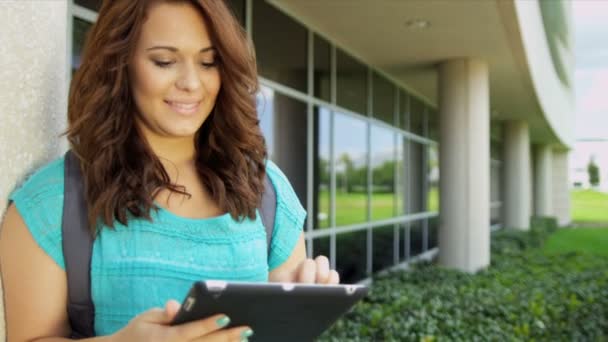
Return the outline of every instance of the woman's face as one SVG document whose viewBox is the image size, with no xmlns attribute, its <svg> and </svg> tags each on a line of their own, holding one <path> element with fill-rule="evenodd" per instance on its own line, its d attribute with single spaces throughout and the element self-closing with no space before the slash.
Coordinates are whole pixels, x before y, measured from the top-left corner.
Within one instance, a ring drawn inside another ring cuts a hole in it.
<svg viewBox="0 0 608 342">
<path fill-rule="evenodd" d="M 202 14 L 190 3 L 173 3 L 155 2 L 148 10 L 148 15 L 141 32 L 129 69 L 130 86 L 138 111 L 136 122 L 147 138 L 154 136 L 181 138 L 193 137 L 209 115 L 214 106 L 220 87 L 221 81 L 214 48 Z"/>
</svg>

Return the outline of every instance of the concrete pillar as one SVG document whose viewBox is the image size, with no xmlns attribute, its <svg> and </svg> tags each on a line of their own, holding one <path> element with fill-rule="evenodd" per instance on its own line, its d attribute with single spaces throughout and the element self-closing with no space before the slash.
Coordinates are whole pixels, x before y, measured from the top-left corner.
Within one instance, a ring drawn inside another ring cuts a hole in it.
<svg viewBox="0 0 608 342">
<path fill-rule="evenodd" d="M 504 155 L 503 165 L 504 175 L 504 227 L 525 230 L 529 229 L 531 210 L 531 171 L 530 154 L 529 131 L 527 122 L 523 121 L 507 121 L 504 125 L 504 135 L 503 139 Z"/>
<path fill-rule="evenodd" d="M 535 164 L 534 171 L 535 175 L 534 180 L 534 216 L 553 216 L 553 205 L 552 189 L 553 185 L 552 180 L 552 172 L 553 168 L 552 159 L 552 148 L 548 145 L 544 144 L 535 146 L 534 152 L 535 156 L 534 160 Z"/>
<path fill-rule="evenodd" d="M 553 150 L 552 167 L 552 189 L 552 203 L 555 217 L 556 217 L 560 226 L 565 226 L 571 224 L 571 202 L 569 184 L 569 165 L 568 161 L 569 151 L 565 150 Z"/>
<path fill-rule="evenodd" d="M 59 134 L 65 129 L 69 67 L 68 52 L 68 14 L 67 1 L 3 1 L 0 5 L 0 64 L 4 67 L 0 68 L 0 155 L 3 161 L 0 182 L 0 217 L 4 214 L 10 192 L 22 182 L 28 174 L 45 163 L 59 156 L 66 146 L 65 139 L 58 139 Z M 4 341 L 5 336 L 2 286 L 0 286 L 0 341 Z"/>
<path fill-rule="evenodd" d="M 487 266 L 490 262 L 489 195 L 489 166 L 490 162 L 489 149 L 489 80 L 487 63 L 477 59 L 457 59 L 442 63 L 439 67 L 439 94 L 440 126 L 440 194 L 439 264 L 469 272 L 474 272 Z"/>
</svg>

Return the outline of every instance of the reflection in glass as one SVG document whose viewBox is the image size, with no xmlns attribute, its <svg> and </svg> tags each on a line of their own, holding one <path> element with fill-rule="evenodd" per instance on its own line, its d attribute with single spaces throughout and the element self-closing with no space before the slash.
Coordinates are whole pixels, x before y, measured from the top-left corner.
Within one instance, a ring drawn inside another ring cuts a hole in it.
<svg viewBox="0 0 608 342">
<path fill-rule="evenodd" d="M 373 89 L 373 116 L 378 119 L 390 125 L 395 125 L 394 111 L 395 99 L 395 86 L 386 78 L 374 72 L 372 85 Z"/>
<path fill-rule="evenodd" d="M 394 238 L 395 230 L 393 225 L 388 226 L 376 227 L 373 231 L 373 257 L 372 270 L 375 272 L 394 265 Z"/>
<path fill-rule="evenodd" d="M 501 222 L 501 208 L 500 204 L 501 198 L 501 166 L 500 162 L 491 162 L 490 171 L 490 213 L 491 225 L 496 224 Z"/>
<path fill-rule="evenodd" d="M 322 255 L 326 256 L 329 260 L 330 256 L 330 237 L 320 237 L 322 238 L 317 238 L 312 241 L 313 243 L 313 256 L 316 257 Z"/>
<path fill-rule="evenodd" d="M 425 187 L 425 181 L 426 175 L 423 174 L 426 147 L 422 144 L 413 141 L 409 141 L 408 146 L 408 161 L 407 165 L 412 166 L 408 168 L 409 175 L 408 176 L 408 190 L 407 195 L 408 201 L 408 213 L 417 213 L 426 211 L 425 195 L 424 191 Z"/>
<path fill-rule="evenodd" d="M 432 249 L 433 248 L 438 247 L 438 243 L 439 221 L 438 217 L 433 217 L 428 219 L 428 249 Z"/>
<path fill-rule="evenodd" d="M 276 92 L 266 87 L 262 87 L 257 97 L 257 106 L 261 129 L 266 140 L 269 158 L 278 165 L 289 180 L 303 206 L 307 204 L 307 161 L 306 157 L 307 153 L 307 105 L 304 103 Z"/>
<path fill-rule="evenodd" d="M 428 108 L 428 138 L 437 142 L 439 139 L 439 129 L 440 131 L 439 122 L 439 115 L 438 111 L 434 109 Z"/>
<path fill-rule="evenodd" d="M 350 233 L 338 234 L 336 237 L 336 270 L 340 275 L 342 283 L 354 283 L 366 277 L 367 263 L 367 230 Z"/>
<path fill-rule="evenodd" d="M 399 253 L 399 261 L 401 262 L 409 260 L 411 256 L 410 249 L 410 223 L 408 222 L 399 225 Z"/>
<path fill-rule="evenodd" d="M 253 37 L 257 58 L 259 74 L 264 77 L 305 93 L 307 92 L 307 42 L 308 32 L 305 27 L 265 1 L 253 1 Z"/>
<path fill-rule="evenodd" d="M 338 226 L 364 222 L 367 221 L 367 173 L 368 171 L 366 161 L 367 145 L 366 124 L 363 120 L 356 119 L 340 113 L 335 113 L 334 132 L 335 155 L 334 165 L 336 176 L 336 201 L 335 205 L 336 211 L 336 225 Z"/>
<path fill-rule="evenodd" d="M 73 35 L 72 39 L 73 43 L 72 50 L 72 74 L 80 67 L 81 61 L 82 51 L 84 47 L 85 38 L 87 33 L 93 24 L 78 18 L 73 18 Z"/>
<path fill-rule="evenodd" d="M 102 0 L 76 0 L 73 2 L 77 5 L 82 6 L 93 11 L 98 12 L 101 6 Z"/>
<path fill-rule="evenodd" d="M 423 220 L 419 220 L 410 223 L 410 240 L 409 238 L 410 245 L 409 252 L 411 257 L 417 256 L 423 252 L 424 241 L 423 240 L 424 236 L 423 229 L 424 224 Z"/>
<path fill-rule="evenodd" d="M 424 136 L 424 128 L 425 122 L 424 122 L 426 114 L 426 107 L 424 103 L 418 99 L 410 96 L 410 114 L 409 131 L 420 136 Z"/>
<path fill-rule="evenodd" d="M 365 115 L 367 111 L 367 67 L 350 56 L 341 50 L 337 49 L 337 98 L 337 104 L 352 111 Z"/>
<path fill-rule="evenodd" d="M 394 135 L 393 131 L 385 128 L 371 125 L 371 150 L 372 184 L 372 196 L 371 200 L 372 212 L 372 220 L 377 220 L 391 218 L 395 215 L 395 156 Z"/>
<path fill-rule="evenodd" d="M 409 116 L 410 108 L 409 110 L 410 102 L 410 96 L 407 95 L 407 93 L 400 89 L 399 94 L 399 113 L 398 117 L 399 127 L 405 131 L 409 131 L 410 121 L 410 114 Z"/>
<path fill-rule="evenodd" d="M 396 161 L 395 188 L 396 186 L 395 195 L 395 216 L 402 216 L 407 214 L 406 194 L 408 190 L 407 185 L 407 171 L 408 165 L 403 161 L 407 160 L 405 153 L 408 149 L 408 140 L 398 135 L 398 139 L 396 147 Z"/>
<path fill-rule="evenodd" d="M 331 102 L 331 62 L 330 45 L 326 40 L 315 34 L 314 37 L 314 96 L 328 102 Z"/>
<path fill-rule="evenodd" d="M 427 161 L 427 180 L 428 184 L 427 189 L 427 204 L 426 211 L 437 212 L 439 211 L 439 162 L 438 149 L 436 145 L 427 145 L 428 156 Z"/>
<path fill-rule="evenodd" d="M 227 3 L 237 19 L 244 28 L 245 26 L 245 0 L 228 0 Z"/>
<path fill-rule="evenodd" d="M 313 150 L 315 163 L 314 167 L 315 171 L 314 178 L 314 191 L 315 195 L 313 209 L 315 222 L 313 226 L 316 228 L 325 228 L 331 226 L 331 207 L 330 202 L 331 198 L 330 193 L 331 189 L 330 184 L 330 120 L 331 112 L 325 108 L 315 106 L 314 111 L 315 119 L 314 146 Z"/>
</svg>

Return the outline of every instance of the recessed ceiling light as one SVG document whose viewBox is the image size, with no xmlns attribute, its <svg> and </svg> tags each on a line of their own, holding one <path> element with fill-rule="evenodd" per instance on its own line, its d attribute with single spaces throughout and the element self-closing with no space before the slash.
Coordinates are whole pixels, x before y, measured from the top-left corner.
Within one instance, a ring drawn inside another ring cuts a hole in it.
<svg viewBox="0 0 608 342">
<path fill-rule="evenodd" d="M 417 29 L 415 30 L 428 29 L 431 25 L 430 21 L 423 19 L 410 19 L 412 20 L 408 20 L 405 24 L 406 27 L 410 29 Z"/>
</svg>

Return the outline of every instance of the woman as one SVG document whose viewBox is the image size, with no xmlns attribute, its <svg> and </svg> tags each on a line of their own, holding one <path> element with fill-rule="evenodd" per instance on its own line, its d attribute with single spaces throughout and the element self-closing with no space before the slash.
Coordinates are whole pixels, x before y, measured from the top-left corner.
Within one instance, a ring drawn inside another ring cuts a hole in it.
<svg viewBox="0 0 608 342">
<path fill-rule="evenodd" d="M 252 281 L 286 281 L 333 284 L 339 282 L 337 273 L 329 268 L 327 258 L 306 259 L 302 229 L 305 213 L 287 180 L 277 167 L 266 159 L 266 152 L 255 109 L 255 94 L 258 89 L 255 60 L 242 30 L 222 0 L 179 1 L 113 0 L 104 2 L 85 46 L 82 63 L 71 84 L 68 113 L 69 122 L 68 137 L 72 149 L 81 161 L 91 230 L 96 236 L 91 264 L 91 289 L 95 310 L 95 339 L 117 341 L 220 341 L 245 339 L 253 333 L 248 327 L 224 328 L 230 319 L 221 314 L 201 321 L 174 327 L 168 326 L 180 305 L 174 299 L 182 299 L 194 280 L 213 279 Z M 13 193 L 0 236 L 0 259 L 4 288 L 8 340 L 13 341 L 61 341 L 71 333 L 66 313 L 67 289 L 61 243 L 61 224 L 64 158 L 43 167 Z M 268 255 L 264 228 L 256 213 L 260 201 L 266 173 L 276 189 L 277 205 L 270 255 Z"/>
</svg>

